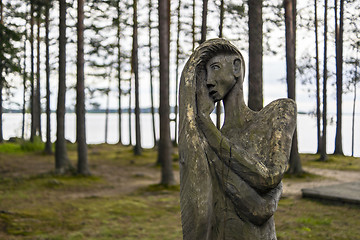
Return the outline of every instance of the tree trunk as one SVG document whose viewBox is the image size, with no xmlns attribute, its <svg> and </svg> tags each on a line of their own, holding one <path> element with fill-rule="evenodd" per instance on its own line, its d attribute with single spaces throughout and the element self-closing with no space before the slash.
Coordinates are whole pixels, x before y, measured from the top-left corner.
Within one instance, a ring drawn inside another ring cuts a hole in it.
<svg viewBox="0 0 360 240">
<path fill-rule="evenodd" d="M 340 0 L 340 26 L 338 25 L 337 8 L 337 0 L 335 0 L 335 36 L 336 58 L 336 88 L 337 116 L 336 128 L 335 147 L 334 154 L 344 155 L 342 147 L 342 81 L 343 83 L 342 76 L 343 52 L 343 43 L 342 39 L 343 33 L 343 10 L 344 0 Z"/>
<path fill-rule="evenodd" d="M 132 118 L 131 120 L 132 112 L 132 105 L 131 107 L 132 101 L 131 97 L 132 93 L 131 95 L 132 87 L 132 78 L 130 78 L 129 81 L 129 101 L 128 106 L 129 104 L 128 111 L 129 120 L 128 118 L 129 135 L 129 145 L 132 146 Z"/>
<path fill-rule="evenodd" d="M 196 28 L 195 23 L 195 16 L 196 4 L 195 0 L 193 0 L 192 7 L 192 50 L 196 49 L 195 48 L 195 26 Z"/>
<path fill-rule="evenodd" d="M 207 27 L 207 18 L 208 4 L 208 0 L 203 0 L 203 4 L 202 19 L 201 36 L 200 44 L 206 41 Z"/>
<path fill-rule="evenodd" d="M 159 109 L 160 117 L 160 136 L 158 153 L 158 157 L 162 165 L 161 178 L 161 184 L 166 185 L 171 185 L 175 184 L 172 168 L 171 148 L 170 129 L 170 121 L 169 116 L 170 112 L 169 101 L 169 62 L 170 40 L 170 0 L 159 0 L 158 2 L 159 6 L 158 11 L 159 9 L 159 46 L 160 68 L 160 105 Z"/>
<path fill-rule="evenodd" d="M 249 28 L 249 91 L 248 104 L 249 108 L 255 111 L 260 111 L 263 107 L 263 88 L 262 59 L 263 49 L 262 45 L 263 37 L 263 32 L 262 28 L 263 24 L 262 17 L 262 0 L 258 0 L 254 1 L 248 1 L 249 9 L 249 23 L 248 21 Z"/>
<path fill-rule="evenodd" d="M 122 110 L 121 97 L 122 93 L 121 84 L 121 46 L 120 42 L 121 38 L 120 15 L 120 0 L 118 0 L 116 7 L 117 7 L 117 38 L 118 62 L 117 70 L 118 74 L 118 133 L 119 137 L 118 144 L 121 144 L 122 146 Z"/>
<path fill-rule="evenodd" d="M 319 56 L 319 52 L 318 31 L 318 22 L 317 5 L 317 1 L 319 0 L 315 0 L 314 3 L 314 15 L 315 35 L 315 36 L 316 58 L 315 56 L 316 64 L 316 108 L 317 128 L 317 153 L 320 154 L 322 146 L 321 125 L 321 115 L 320 104 L 321 106 L 320 97 L 320 77 Z"/>
<path fill-rule="evenodd" d="M 2 93 L 4 81 L 3 72 L 3 60 L 1 57 L 0 62 L 0 143 L 4 142 L 3 141 L 3 129 L 2 125 L 3 115 L 3 106 Z M 0 0 L 0 18 L 1 16 L 0 22 L 2 28 L 3 25 L 3 5 L 2 0 Z M 0 36 L 0 50 L 2 53 L 3 49 L 3 30 L 1 27 Z"/>
<path fill-rule="evenodd" d="M 31 3 L 31 10 L 30 29 L 30 37 L 31 57 L 31 73 L 30 77 L 31 83 L 31 95 L 30 99 L 31 103 L 30 105 L 31 111 L 31 130 L 30 141 L 33 142 L 36 134 L 36 130 L 35 103 L 35 95 L 34 76 L 34 4 L 31 0 L 30 5 Z"/>
<path fill-rule="evenodd" d="M 134 75 L 135 85 L 135 129 L 136 141 L 134 149 L 134 154 L 137 155 L 141 155 L 142 150 L 141 143 L 140 121 L 140 116 L 139 95 L 139 83 L 138 62 L 138 42 L 137 38 L 138 38 L 137 34 L 138 30 L 137 13 L 137 0 L 134 0 L 133 3 L 133 46 L 132 63 L 132 67 Z"/>
<path fill-rule="evenodd" d="M 220 15 L 219 32 L 219 38 L 222 38 L 223 36 L 223 30 L 224 12 L 224 0 L 221 0 L 220 5 Z M 221 127 L 221 120 L 222 106 L 220 102 L 217 102 L 216 105 L 216 126 L 219 130 Z"/>
<path fill-rule="evenodd" d="M 45 34 L 46 54 L 46 136 L 45 153 L 50 154 L 52 154 L 51 131 L 51 121 L 50 100 L 50 76 L 49 51 L 49 24 L 50 18 L 49 20 L 50 3 L 46 3 L 45 10 Z"/>
<path fill-rule="evenodd" d="M 287 77 L 288 97 L 296 101 L 296 0 L 284 0 L 285 16 L 286 42 L 286 57 Z M 303 172 L 299 155 L 298 151 L 297 130 L 296 128 L 293 137 L 290 156 L 288 173 L 295 175 L 302 174 Z"/>
<path fill-rule="evenodd" d="M 41 26 L 40 22 L 41 16 L 41 8 L 40 6 L 38 10 L 37 23 L 37 64 L 36 81 L 35 106 L 36 116 L 35 114 L 36 122 L 35 130 L 36 132 L 36 136 L 40 136 L 40 141 L 42 141 L 41 121 L 41 95 L 40 76 L 40 60 L 41 56 L 40 49 L 40 42 L 41 44 L 40 37 L 40 30 Z"/>
<path fill-rule="evenodd" d="M 59 174 L 64 174 L 72 167 L 68 158 L 66 145 L 65 134 L 65 115 L 66 83 L 66 19 L 66 0 L 60 0 L 59 3 L 59 76 L 58 95 L 56 115 L 57 121 L 57 127 L 55 149 L 55 172 Z"/>
<path fill-rule="evenodd" d="M 356 79 L 354 82 L 354 95 L 353 102 L 352 119 L 352 152 L 351 156 L 354 157 L 354 142 L 355 126 L 355 113 L 356 109 L 355 111 L 357 93 L 356 90 Z M 356 74 L 357 76 L 357 73 Z"/>
<path fill-rule="evenodd" d="M 180 20 L 181 16 L 181 0 L 178 1 L 177 16 L 177 29 L 176 48 L 176 70 L 175 95 L 175 126 L 174 145 L 176 146 L 178 142 L 178 101 L 179 73 L 180 50 L 180 42 L 181 22 Z"/>
<path fill-rule="evenodd" d="M 153 74 L 152 55 L 152 22 L 151 18 L 152 12 L 152 2 L 153 1 L 149 0 L 149 6 L 148 4 L 149 9 L 149 13 L 148 17 L 149 23 L 149 64 L 150 84 L 151 104 L 152 125 L 153 134 L 154 148 L 157 144 L 156 131 L 155 118 L 154 99 L 153 80 Z M 180 1 L 182 0 L 178 0 L 180 5 Z"/>
<path fill-rule="evenodd" d="M 26 82 L 27 75 L 26 70 L 26 62 L 27 58 L 26 51 L 27 33 L 26 28 L 25 30 L 24 49 L 23 69 L 23 99 L 22 118 L 22 124 L 21 137 L 24 141 L 25 137 L 25 123 L 26 105 L 26 89 L 27 91 Z M 25 29 L 27 26 L 27 20 L 25 16 L 26 22 Z"/>
<path fill-rule="evenodd" d="M 322 146 L 320 160 L 325 161 L 328 159 L 327 152 L 326 154 L 327 136 L 327 8 L 328 2 L 329 1 L 325 0 L 324 15 L 324 57 L 323 78 L 323 123 Z"/>
<path fill-rule="evenodd" d="M 88 166 L 87 152 L 86 135 L 85 112 L 85 101 L 84 70 L 84 10 L 84 0 L 78 0 L 78 12 L 77 35 L 78 40 L 77 43 L 78 52 L 77 50 L 77 100 L 76 104 L 77 128 L 77 134 L 78 156 L 78 173 L 84 175 L 90 175 L 90 172 Z"/>
<path fill-rule="evenodd" d="M 110 98 L 109 95 L 110 91 L 111 81 L 112 76 L 111 75 L 112 71 L 110 70 L 108 85 L 108 87 L 106 91 L 106 102 L 105 119 L 105 142 L 107 145 L 108 141 L 108 133 L 109 111 Z"/>
<path fill-rule="evenodd" d="M 353 102 L 352 119 L 352 152 L 351 156 L 354 157 L 354 144 L 355 126 L 355 118 L 356 104 L 357 92 L 356 90 L 358 78 L 358 68 L 359 64 L 358 57 L 359 50 L 359 46 L 357 43 L 357 53 L 355 63 L 355 67 L 354 80 L 353 85 L 354 83 L 354 93 Z"/>
</svg>

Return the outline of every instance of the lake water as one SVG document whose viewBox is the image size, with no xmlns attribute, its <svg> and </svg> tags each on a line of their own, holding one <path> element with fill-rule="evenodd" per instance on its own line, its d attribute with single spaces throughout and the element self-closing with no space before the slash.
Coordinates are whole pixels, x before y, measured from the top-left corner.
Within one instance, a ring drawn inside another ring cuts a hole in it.
<svg viewBox="0 0 360 240">
<path fill-rule="evenodd" d="M 316 118 L 312 116 L 302 114 L 298 116 L 298 131 L 299 151 L 302 153 L 315 153 L 317 148 L 316 129 Z M 101 143 L 105 142 L 105 114 L 93 113 L 88 113 L 86 116 L 87 142 L 91 144 Z M 3 115 L 3 131 L 4 139 L 15 136 L 21 137 L 21 129 L 22 113 L 7 113 Z M 152 133 L 151 114 L 141 114 L 141 126 L 142 146 L 146 148 L 150 148 L 154 145 Z M 351 115 L 343 115 L 343 150 L 346 155 L 351 155 L 351 136 L 352 120 Z M 76 138 L 76 114 L 70 113 L 65 116 L 66 129 L 65 133 L 66 139 L 74 142 Z M 109 116 L 108 139 L 108 143 L 117 143 L 118 139 L 118 115 L 112 112 Z M 336 129 L 335 122 L 328 124 L 327 153 L 332 153 L 334 149 L 335 133 Z M 122 139 L 124 144 L 129 144 L 128 114 L 124 113 L 122 119 Z M 354 155 L 360 157 L 360 122 L 355 120 L 355 148 Z M 56 113 L 51 114 L 52 128 L 52 141 L 56 140 Z M 30 129 L 30 115 L 26 114 L 26 133 L 25 137 L 29 139 Z M 45 135 L 46 123 L 45 113 L 42 116 L 42 123 L 43 135 Z M 172 139 L 174 136 L 174 122 L 171 122 L 171 129 Z M 133 125 L 132 131 L 133 143 L 135 136 L 135 130 Z M 155 120 L 158 125 L 159 119 L 157 114 Z M 330 118 L 336 119 L 335 115 L 327 117 Z M 132 118 L 134 123 L 134 114 Z M 157 128 L 157 137 L 159 135 Z"/>
</svg>

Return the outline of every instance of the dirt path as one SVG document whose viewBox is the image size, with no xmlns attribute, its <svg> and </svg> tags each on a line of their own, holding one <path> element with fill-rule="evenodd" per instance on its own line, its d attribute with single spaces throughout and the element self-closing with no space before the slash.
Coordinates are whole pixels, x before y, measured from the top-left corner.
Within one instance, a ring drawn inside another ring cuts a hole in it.
<svg viewBox="0 0 360 240">
<path fill-rule="evenodd" d="M 114 165 L 104 162 L 98 162 L 91 166 L 93 175 L 98 176 L 104 179 L 106 183 L 99 187 L 95 188 L 90 191 L 68 192 L 62 197 L 67 198 L 79 198 L 93 196 L 106 196 L 125 195 L 134 192 L 139 188 L 148 186 L 152 184 L 156 184 L 160 182 L 160 169 L 153 166 L 154 165 L 134 166 L 128 165 L 127 167 Z M 304 171 L 321 176 L 324 178 L 294 179 L 284 179 L 283 184 L 283 196 L 301 197 L 301 188 L 310 188 L 320 186 L 329 185 L 347 182 L 360 181 L 360 173 L 353 171 L 344 171 L 313 168 L 306 168 L 305 166 Z M 53 156 L 40 156 L 30 154 L 22 156 L 0 156 L 0 176 L 5 177 L 27 177 L 47 173 L 53 169 Z M 175 169 L 174 175 L 177 182 L 179 183 L 179 171 Z"/>
<path fill-rule="evenodd" d="M 307 172 L 325 177 L 323 178 L 317 178 L 309 180 L 303 181 L 287 179 L 284 180 L 283 191 L 283 196 L 289 197 L 290 196 L 301 197 L 301 189 L 305 188 L 309 188 L 321 186 L 330 185 L 348 182 L 360 181 L 360 173 L 355 171 L 344 171 L 324 169 L 314 168 L 309 168 L 305 167 L 304 170 Z"/>
</svg>

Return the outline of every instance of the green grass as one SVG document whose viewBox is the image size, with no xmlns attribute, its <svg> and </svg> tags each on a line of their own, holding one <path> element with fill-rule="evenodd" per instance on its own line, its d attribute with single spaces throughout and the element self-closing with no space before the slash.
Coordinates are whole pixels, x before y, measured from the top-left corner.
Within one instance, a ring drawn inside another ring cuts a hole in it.
<svg viewBox="0 0 360 240">
<path fill-rule="evenodd" d="M 280 200 L 278 209 L 275 215 L 276 226 L 277 230 L 278 240 L 299 240 L 306 239 L 319 240 L 330 239 L 335 240 L 339 239 L 344 240 L 352 239 L 353 240 L 360 239 L 360 227 L 359 229 L 360 220 L 359 216 L 360 212 L 360 206 L 336 204 L 305 199 L 289 199 Z"/>
<path fill-rule="evenodd" d="M 181 234 L 181 226 L 180 222 L 178 192 L 160 192 L 154 191 L 148 192 L 145 190 L 128 196 L 118 197 L 91 197 L 79 199 L 58 201 L 41 204 L 36 204 L 29 208 L 21 210 L 13 210 L 9 213 L 0 213 L 0 226 L 4 225 L 8 235 L 20 238 L 27 236 L 49 239 L 170 239 L 178 239 Z"/>
<path fill-rule="evenodd" d="M 360 158 L 356 157 L 343 156 L 335 155 L 328 155 L 328 160 L 326 161 L 319 161 L 320 157 L 320 155 L 316 154 L 300 154 L 300 156 L 303 166 L 311 167 L 316 168 L 322 168 L 336 170 L 360 171 Z"/>
<path fill-rule="evenodd" d="M 119 181 L 124 185 L 152 181 L 155 173 L 159 173 L 160 168 L 155 165 L 157 157 L 156 151 L 145 149 L 142 156 L 134 156 L 132 147 L 113 145 L 89 145 L 88 151 L 90 167 L 94 173 L 102 169 L 102 175 L 96 175 L 88 177 L 68 175 L 64 176 L 58 176 L 51 173 L 53 169 L 53 156 L 47 156 L 39 152 L 24 152 L 19 145 L 7 143 L 5 147 L 0 144 L 0 172 L 6 175 L 0 175 L 0 239 L 49 239 L 54 240 L 81 239 L 105 239 L 144 240 L 160 239 L 165 240 L 182 239 L 179 196 L 179 185 L 168 187 L 157 184 L 139 185 L 134 190 L 124 193 L 119 191 L 114 185 L 114 181 Z M 333 204 L 313 200 L 292 198 L 282 198 L 279 203 L 275 218 L 278 240 L 293 240 L 312 239 L 317 240 L 330 239 L 360 239 L 360 206 Z M 351 161 L 356 166 L 357 159 L 337 159 L 321 164 L 315 161 L 317 156 L 311 155 L 302 155 L 304 166 L 320 165 L 316 167 L 326 167 L 338 169 L 341 161 Z M 286 180 L 295 181 L 308 181 L 319 180 L 320 176 L 305 173 L 303 176 L 295 178 L 286 175 Z M 76 144 L 68 144 L 68 154 L 74 166 L 76 166 Z M 31 171 L 21 172 L 35 166 L 47 170 L 47 172 Z M 129 178 L 114 178 L 111 174 L 125 175 Z M 19 164 L 25 165 L 18 169 Z M 20 149 L 21 154 L 15 149 Z"/>
<path fill-rule="evenodd" d="M 32 142 L 28 141 L 24 141 L 20 139 L 15 142 L 9 142 L 1 143 L 0 146 L 0 153 L 1 153 L 22 154 L 32 152 L 39 152 L 44 151 L 45 145 L 41 140 L 37 138 Z"/>
</svg>

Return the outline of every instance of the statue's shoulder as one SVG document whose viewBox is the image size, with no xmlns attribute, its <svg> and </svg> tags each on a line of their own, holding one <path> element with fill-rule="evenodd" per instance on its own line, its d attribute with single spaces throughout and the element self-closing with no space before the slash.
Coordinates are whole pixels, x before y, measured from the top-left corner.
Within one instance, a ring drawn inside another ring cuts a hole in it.
<svg viewBox="0 0 360 240">
<path fill-rule="evenodd" d="M 268 123 L 264 125 L 270 124 L 269 125 L 271 126 L 268 126 L 276 129 L 282 125 L 284 130 L 288 130 L 293 131 L 292 129 L 296 127 L 297 106 L 294 100 L 287 98 L 282 98 L 284 99 L 279 99 L 274 101 L 270 103 L 259 112 L 262 116 L 264 122 L 264 120 Z"/>
<path fill-rule="evenodd" d="M 297 111 L 297 107 L 295 101 L 291 99 L 287 98 L 281 98 L 283 99 L 278 99 L 273 101 L 263 108 L 265 109 L 261 110 L 266 114 L 270 115 L 271 116 L 275 116 L 278 120 L 280 116 L 288 118 L 296 118 Z M 280 114 L 277 117 L 276 114 Z"/>
</svg>

